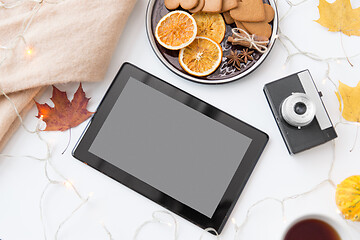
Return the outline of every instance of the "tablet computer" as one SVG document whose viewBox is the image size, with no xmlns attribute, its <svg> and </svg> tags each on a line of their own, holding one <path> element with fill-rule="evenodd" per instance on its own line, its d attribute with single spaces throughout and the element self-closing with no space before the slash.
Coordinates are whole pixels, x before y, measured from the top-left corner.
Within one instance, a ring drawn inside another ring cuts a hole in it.
<svg viewBox="0 0 360 240">
<path fill-rule="evenodd" d="M 189 220 L 202 228 L 212 227 L 220 233 L 258 160 L 268 140 L 268 135 L 234 117 L 188 93 L 126 62 L 120 69 L 84 132 L 73 150 L 73 156 L 108 176 L 175 213 Z"/>
</svg>

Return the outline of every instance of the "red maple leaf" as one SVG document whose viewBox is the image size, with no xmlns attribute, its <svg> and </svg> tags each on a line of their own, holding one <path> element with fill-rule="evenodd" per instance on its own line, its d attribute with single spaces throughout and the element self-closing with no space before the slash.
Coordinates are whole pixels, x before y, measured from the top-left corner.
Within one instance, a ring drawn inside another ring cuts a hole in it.
<svg viewBox="0 0 360 240">
<path fill-rule="evenodd" d="M 41 119 L 46 123 L 46 127 L 44 131 L 64 131 L 70 128 L 76 127 L 90 117 L 94 113 L 87 110 L 87 106 L 90 98 L 86 98 L 85 93 L 83 90 L 81 82 L 71 102 L 68 99 L 66 92 L 62 92 L 53 85 L 53 94 L 50 99 L 55 104 L 53 108 L 46 104 L 42 104 L 35 102 L 38 109 L 38 114 L 36 117 Z"/>
</svg>

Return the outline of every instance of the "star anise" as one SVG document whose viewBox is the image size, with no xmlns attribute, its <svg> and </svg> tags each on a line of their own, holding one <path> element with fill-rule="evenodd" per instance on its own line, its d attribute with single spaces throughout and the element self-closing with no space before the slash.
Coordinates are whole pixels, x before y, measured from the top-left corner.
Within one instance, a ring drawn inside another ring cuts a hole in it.
<svg viewBox="0 0 360 240">
<path fill-rule="evenodd" d="M 232 65 L 234 67 L 239 70 L 241 69 L 241 62 L 243 62 L 243 61 L 239 53 L 235 50 L 236 51 L 231 50 L 230 54 L 225 57 L 228 59 L 228 64 Z"/>
<path fill-rule="evenodd" d="M 242 52 L 241 50 L 240 56 L 241 54 L 241 58 L 245 63 L 245 65 L 248 61 L 252 61 L 253 59 L 253 57 L 251 56 L 254 52 L 253 50 L 251 51 L 250 52 L 248 48 L 244 49 Z"/>
</svg>

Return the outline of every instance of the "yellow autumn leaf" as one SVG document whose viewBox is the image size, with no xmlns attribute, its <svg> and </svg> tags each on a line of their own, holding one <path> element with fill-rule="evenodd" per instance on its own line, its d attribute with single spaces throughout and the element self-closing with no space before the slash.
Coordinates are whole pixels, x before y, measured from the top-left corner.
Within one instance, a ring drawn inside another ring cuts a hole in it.
<svg viewBox="0 0 360 240">
<path fill-rule="evenodd" d="M 343 101 L 344 107 L 342 115 L 344 119 L 348 121 L 355 122 L 360 122 L 360 82 L 358 83 L 356 87 L 351 87 L 345 84 L 340 81 L 339 84 L 339 88 L 338 88 Z M 338 93 L 336 93 L 336 94 L 340 103 L 340 110 L 341 112 L 342 104 Z"/>
<path fill-rule="evenodd" d="M 353 35 L 360 36 L 360 7 L 355 9 L 352 8 L 350 0 L 337 0 L 333 3 L 330 3 L 325 0 L 319 0 L 319 4 L 318 9 L 319 7 L 320 18 L 316 22 L 329 29 L 329 31 L 336 32 L 340 31 L 349 36 Z"/>
</svg>

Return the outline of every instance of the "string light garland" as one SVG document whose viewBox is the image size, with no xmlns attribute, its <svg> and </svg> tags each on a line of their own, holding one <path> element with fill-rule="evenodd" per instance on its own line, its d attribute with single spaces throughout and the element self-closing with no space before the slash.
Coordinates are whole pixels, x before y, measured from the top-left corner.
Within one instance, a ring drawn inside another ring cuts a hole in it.
<svg viewBox="0 0 360 240">
<path fill-rule="evenodd" d="M 206 228 L 201 235 L 199 240 L 202 240 L 205 234 L 205 233 L 209 233 L 213 232 L 215 235 L 217 240 L 220 240 L 221 239 L 219 235 L 215 229 L 211 228 Z"/>
<path fill-rule="evenodd" d="M 26 54 L 29 56 L 33 55 L 33 49 L 30 47 L 29 46 L 26 50 Z"/>
<path fill-rule="evenodd" d="M 74 184 L 59 171 L 52 163 L 51 144 L 42 137 L 41 132 L 42 118 L 39 119 L 34 130 L 30 130 L 25 124 L 14 103 L 0 86 L 0 92 L 10 103 L 23 129 L 30 134 L 36 135 L 41 142 L 45 145 L 46 151 L 45 157 L 39 157 L 27 155 L 19 156 L 4 154 L 0 154 L 0 157 L 15 158 L 26 158 L 38 161 L 44 162 L 44 174 L 48 182 L 42 191 L 39 202 L 40 218 L 43 230 L 44 240 L 48 239 L 47 235 L 45 218 L 43 209 L 44 199 L 49 188 L 53 185 L 58 185 L 71 189 L 80 201 L 80 204 L 59 224 L 54 236 L 56 240 L 58 239 L 62 228 L 89 200 L 92 196 L 92 192 L 85 197 L 81 194 Z M 26 55 L 30 57 L 34 55 L 34 50 L 27 42 L 25 36 L 33 21 L 36 15 L 43 5 L 48 4 L 58 4 L 67 0 L 50 1 L 46 0 L 19 0 L 14 2 L 6 3 L 0 0 L 0 8 L 9 9 L 15 8 L 27 3 L 34 3 L 33 7 L 23 22 L 20 32 L 5 45 L 0 45 L 0 68 L 6 60 L 9 54 L 13 50 L 21 43 L 25 45 L 24 51 Z M 348 57 L 343 45 L 341 32 L 340 34 L 341 42 L 345 57 L 323 58 L 316 54 L 311 52 L 304 51 L 297 46 L 287 35 L 283 33 L 279 26 L 279 34 L 276 36 L 288 54 L 284 66 L 289 63 L 292 58 L 299 55 L 302 55 L 314 61 L 325 63 L 327 67 L 323 81 L 324 85 L 328 79 L 339 95 L 341 103 L 343 103 L 342 97 L 337 86 L 330 75 L 331 69 L 330 63 L 334 62 L 338 63 L 345 60 L 352 66 L 350 59 L 360 56 L 360 53 Z M 242 230 L 247 223 L 253 209 L 267 201 L 274 201 L 280 203 L 284 222 L 286 220 L 285 205 L 287 201 L 303 197 L 314 192 L 326 184 L 330 184 L 334 189 L 336 186 L 332 178 L 333 171 L 336 160 L 336 140 L 333 140 L 333 157 L 327 178 L 308 191 L 281 199 L 268 197 L 258 201 L 251 205 L 247 212 L 244 220 L 238 225 L 235 218 L 232 219 L 235 229 L 235 239 L 237 239 Z M 159 223 L 174 228 L 174 240 L 178 240 L 178 224 L 175 217 L 170 213 L 166 211 L 155 211 L 152 216 L 152 220 L 144 222 L 136 231 L 133 239 L 137 240 L 138 235 L 145 226 L 151 223 Z M 289 0 L 285 0 L 289 8 L 280 19 L 280 23 L 288 16 L 293 8 L 309 1 L 303 0 L 298 3 L 294 3 Z M 358 131 L 360 124 L 346 121 L 342 116 L 344 104 L 341 104 L 341 108 L 339 120 L 335 125 L 335 129 L 340 124 L 356 126 Z M 114 240 L 113 236 L 102 221 L 100 224 L 110 240 Z M 202 240 L 205 233 L 210 232 L 214 232 L 218 240 L 220 238 L 218 234 L 213 228 L 207 228 L 201 235 L 199 240 Z M 49 175 L 49 168 L 55 172 L 60 180 L 53 179 Z M 164 220 L 160 215 L 170 215 L 171 221 Z M 292 53 L 286 43 L 295 48 L 296 52 Z M 277 5 L 279 0 L 276 0 Z"/>
<path fill-rule="evenodd" d="M 133 240 L 138 240 L 138 236 L 144 227 L 150 224 L 161 224 L 168 227 L 173 228 L 174 228 L 174 231 L 173 240 L 178 240 L 178 224 L 176 219 L 173 214 L 169 213 L 171 212 L 159 210 L 152 213 L 152 220 L 150 220 L 146 221 L 139 226 L 136 230 L 134 235 Z M 213 232 L 215 235 L 217 240 L 220 240 L 220 237 L 216 230 L 212 228 L 206 228 L 202 233 L 200 236 L 199 240 L 202 240 L 206 232 L 207 233 Z M 167 220 L 163 218 L 165 216 L 169 216 L 171 221 Z"/>
<path fill-rule="evenodd" d="M 339 63 L 340 61 L 347 60 L 351 66 L 353 66 L 349 59 L 354 58 L 360 56 L 360 53 L 354 55 L 350 57 L 347 56 L 341 57 L 323 58 L 318 55 L 314 53 L 301 50 L 290 38 L 281 31 L 281 27 L 279 25 L 279 34 L 276 36 L 287 52 L 288 56 L 286 59 L 284 66 L 294 57 L 298 55 L 302 55 L 310 59 L 318 62 L 322 62 L 326 63 L 327 67 L 324 79 L 330 81 L 335 90 L 338 94 L 340 99 L 341 104 L 341 108 L 339 114 L 339 121 L 335 125 L 335 130 L 339 124 L 352 125 L 357 126 L 358 130 L 360 123 L 349 122 L 345 120 L 342 116 L 343 110 L 344 108 L 343 99 L 337 86 L 333 80 L 330 75 L 330 68 L 331 70 L 330 62 L 334 62 Z M 251 205 L 247 212 L 244 220 L 241 224 L 237 224 L 235 218 L 232 219 L 235 229 L 235 240 L 237 240 L 239 235 L 241 231 L 248 221 L 251 214 L 252 210 L 261 204 L 267 201 L 273 201 L 277 202 L 281 204 L 282 213 L 284 222 L 286 221 L 285 210 L 285 204 L 287 201 L 297 199 L 303 197 L 312 193 L 321 188 L 323 185 L 328 184 L 336 190 L 336 185 L 332 179 L 332 176 L 336 159 L 336 140 L 332 140 L 333 157 L 328 173 L 328 178 L 324 180 L 311 189 L 305 192 L 284 198 L 280 199 L 269 197 L 260 200 Z M 289 9 L 285 13 L 280 19 L 280 23 L 288 16 L 293 7 L 299 6 L 303 4 L 309 0 L 304 0 L 298 3 L 294 4 L 289 0 L 285 0 L 288 5 L 289 5 Z M 285 44 L 285 40 L 298 51 L 294 53 L 291 53 L 290 48 Z M 342 48 L 346 56 L 346 52 L 343 45 L 341 33 L 340 34 Z M 324 85 L 327 81 L 323 81 Z M 343 220 L 348 223 L 344 218 Z"/>
<path fill-rule="evenodd" d="M 82 196 L 74 184 L 61 173 L 52 163 L 51 159 L 52 159 L 50 143 L 42 137 L 40 127 L 43 122 L 43 118 L 41 115 L 36 126 L 35 130 L 31 130 L 25 125 L 21 116 L 15 104 L 0 86 L 0 93 L 6 98 L 13 108 L 22 128 L 27 132 L 31 134 L 35 134 L 46 147 L 46 156 L 42 158 L 28 155 L 19 156 L 0 153 L 0 157 L 15 158 L 28 158 L 39 161 L 45 162 L 44 167 L 44 174 L 48 182 L 42 192 L 39 202 L 40 217 L 44 239 L 47 240 L 46 225 L 44 219 L 43 203 L 46 193 L 51 185 L 61 185 L 72 190 L 81 202 L 71 213 L 68 217 L 67 217 L 59 224 L 54 237 L 57 240 L 60 232 L 62 228 L 76 213 L 80 209 L 88 202 L 93 193 L 90 193 L 86 198 Z M 0 0 L 0 8 L 11 9 L 22 5 L 29 2 L 36 3 L 29 14 L 28 19 L 25 19 L 22 24 L 22 30 L 12 39 L 5 45 L 0 45 L 0 51 L 10 51 L 15 49 L 20 43 L 24 43 L 25 47 L 25 54 L 29 57 L 33 55 L 34 51 L 32 47 L 26 42 L 25 33 L 27 32 L 40 8 L 45 4 L 57 4 L 66 0 L 53 1 L 41 0 L 42 1 L 32 0 L 21 0 L 10 3 L 5 3 Z M 62 179 L 60 180 L 50 179 L 48 166 Z M 101 225 L 111 240 L 113 239 L 111 234 L 103 223 Z M 0 61 L 0 68 L 7 58 L 6 52 Z"/>
<path fill-rule="evenodd" d="M 339 57 L 323 58 L 316 54 L 311 52 L 301 50 L 288 36 L 281 31 L 281 27 L 279 25 L 279 32 L 276 37 L 285 49 L 288 55 L 284 64 L 284 68 L 294 56 L 302 55 L 314 61 L 326 63 L 327 68 L 325 74 L 323 82 L 324 85 L 328 79 L 338 94 L 340 99 L 341 107 L 339 115 L 339 119 L 335 126 L 335 130 L 339 124 L 350 125 L 357 126 L 357 132 L 360 126 L 360 123 L 356 123 L 347 121 L 342 117 L 342 113 L 344 108 L 343 99 L 339 91 L 337 86 L 331 77 L 330 72 L 331 68 L 330 63 L 333 62 L 339 63 L 344 60 L 348 61 L 351 66 L 353 66 L 349 59 L 355 58 L 360 56 L 360 53 L 354 55 L 349 57 L 347 56 L 343 45 L 341 32 L 340 35 L 342 48 L 345 55 L 345 57 Z M 281 206 L 282 214 L 284 223 L 286 220 L 285 209 L 285 205 L 287 201 L 297 199 L 308 195 L 316 191 L 326 184 L 330 184 L 332 188 L 336 189 L 336 185 L 332 179 L 332 176 L 336 159 L 336 140 L 332 140 L 333 157 L 328 173 L 328 178 L 324 180 L 309 190 L 305 192 L 280 199 L 269 197 L 260 200 L 251 205 L 247 212 L 244 220 L 239 224 L 236 223 L 236 219 L 232 217 L 232 222 L 234 226 L 235 230 L 235 235 L 234 239 L 238 240 L 241 232 L 245 225 L 246 225 L 253 210 L 254 209 L 263 203 L 269 201 L 273 201 L 278 202 Z M 289 5 L 289 9 L 285 13 L 280 19 L 280 23 L 288 16 L 293 7 L 299 6 L 309 1 L 308 0 L 304 0 L 298 3 L 293 3 L 289 0 L 285 0 L 288 5 Z M 291 53 L 290 48 L 284 43 L 287 42 L 297 50 L 295 53 Z M 209 229 L 205 229 L 204 233 L 209 231 Z M 276 4 L 278 4 L 278 0 L 276 0 Z M 344 219 L 347 224 L 349 222 Z M 216 234 L 218 236 L 217 232 L 213 230 Z M 352 149 L 355 147 L 353 145 Z M 356 230 L 360 232 L 357 228 Z M 202 235 L 200 239 L 202 239 Z"/>
<path fill-rule="evenodd" d="M 141 224 L 136 230 L 134 235 L 133 240 L 137 240 L 138 238 L 138 236 L 144 227 L 150 224 L 157 223 L 162 224 L 169 227 L 173 227 L 174 225 L 174 240 L 177 240 L 178 238 L 178 224 L 176 218 L 170 213 L 166 211 L 156 211 L 152 213 L 152 220 L 149 220 Z M 167 215 L 171 218 L 171 221 L 168 221 L 163 218 L 163 217 Z"/>
<path fill-rule="evenodd" d="M 114 239 L 110 231 L 108 230 L 103 221 L 101 221 L 101 224 L 104 230 L 107 234 L 109 238 L 109 240 L 114 240 Z"/>
</svg>

